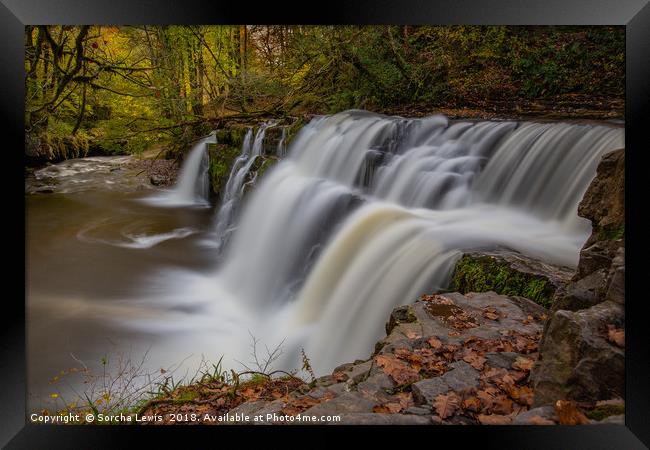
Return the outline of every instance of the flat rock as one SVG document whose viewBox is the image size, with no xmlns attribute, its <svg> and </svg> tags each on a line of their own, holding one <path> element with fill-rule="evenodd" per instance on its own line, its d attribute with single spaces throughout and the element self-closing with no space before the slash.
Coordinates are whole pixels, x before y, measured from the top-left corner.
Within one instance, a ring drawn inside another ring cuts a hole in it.
<svg viewBox="0 0 650 450">
<path fill-rule="evenodd" d="M 419 381 L 412 385 L 412 391 L 414 400 L 416 404 L 421 405 L 427 404 L 430 405 L 434 402 L 435 398 L 439 395 L 447 393 L 450 389 L 449 385 L 440 376 Z"/>
<path fill-rule="evenodd" d="M 489 366 L 497 368 L 511 369 L 513 363 L 517 357 L 522 356 L 521 354 L 513 352 L 489 352 L 484 355 L 486 359 L 486 362 Z"/>
<path fill-rule="evenodd" d="M 332 415 L 348 413 L 359 413 L 366 412 L 370 413 L 377 402 L 370 400 L 359 393 L 347 392 L 331 400 L 323 402 L 304 411 L 302 414 L 307 415 Z"/>
<path fill-rule="evenodd" d="M 441 376 L 443 382 L 448 386 L 450 390 L 457 392 L 476 387 L 479 385 L 480 373 L 464 361 L 458 361 L 449 365 L 452 369 Z"/>
</svg>

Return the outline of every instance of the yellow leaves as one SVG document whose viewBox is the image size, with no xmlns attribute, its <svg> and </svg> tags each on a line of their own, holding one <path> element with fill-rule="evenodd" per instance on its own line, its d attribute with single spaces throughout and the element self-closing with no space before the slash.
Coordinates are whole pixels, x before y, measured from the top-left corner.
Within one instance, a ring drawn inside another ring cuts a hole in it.
<svg viewBox="0 0 650 450">
<path fill-rule="evenodd" d="M 561 425 L 577 425 L 588 424 L 589 420 L 583 412 L 579 409 L 574 401 L 564 400 L 558 400 L 555 404 L 555 411 Z"/>
<path fill-rule="evenodd" d="M 50 396 L 50 398 L 55 399 L 59 397 L 59 394 L 57 393 L 51 393 Z"/>
</svg>

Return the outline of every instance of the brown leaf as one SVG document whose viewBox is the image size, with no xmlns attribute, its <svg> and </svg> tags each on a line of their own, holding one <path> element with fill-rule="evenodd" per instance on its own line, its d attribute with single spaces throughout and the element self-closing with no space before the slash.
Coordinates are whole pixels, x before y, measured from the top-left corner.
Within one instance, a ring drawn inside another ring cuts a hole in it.
<svg viewBox="0 0 650 450">
<path fill-rule="evenodd" d="M 389 402 L 381 405 L 377 405 L 373 407 L 372 411 L 375 413 L 385 413 L 392 414 L 400 412 L 403 408 L 401 404 L 396 402 Z"/>
<path fill-rule="evenodd" d="M 481 414 L 477 416 L 478 421 L 483 425 L 509 425 L 512 421 L 512 417 L 508 415 L 485 415 Z"/>
<path fill-rule="evenodd" d="M 523 357 L 517 357 L 513 363 L 512 366 L 515 370 L 516 369 L 524 371 L 530 371 L 534 365 L 534 361 L 530 359 Z"/>
<path fill-rule="evenodd" d="M 416 339 L 421 337 L 421 335 L 414 331 L 410 330 L 405 333 L 405 335 L 406 337 L 411 340 Z"/>
<path fill-rule="evenodd" d="M 338 382 L 343 382 L 347 380 L 349 378 L 348 375 L 340 371 L 338 371 L 332 374 L 333 379 Z"/>
<path fill-rule="evenodd" d="M 482 370 L 486 361 L 486 358 L 473 351 L 469 351 L 463 358 L 464 361 L 468 363 L 474 368 L 478 370 Z"/>
<path fill-rule="evenodd" d="M 616 328 L 612 325 L 608 325 L 608 341 L 613 343 L 622 348 L 626 347 L 625 346 L 625 330 L 618 328 Z"/>
<path fill-rule="evenodd" d="M 579 410 L 575 402 L 567 400 L 558 400 L 555 404 L 555 411 L 559 419 L 559 423 L 562 425 L 575 425 L 588 424 L 589 420 L 582 411 Z"/>
<path fill-rule="evenodd" d="M 528 419 L 528 423 L 532 425 L 555 425 L 555 422 L 551 420 L 542 417 L 538 415 L 534 415 L 536 416 L 533 416 Z"/>
<path fill-rule="evenodd" d="M 533 402 L 534 398 L 534 393 L 531 387 L 525 386 L 518 386 L 512 385 L 507 387 L 507 391 L 511 398 L 521 404 L 531 406 Z"/>
<path fill-rule="evenodd" d="M 441 394 L 436 397 L 433 405 L 437 413 L 441 419 L 445 419 L 451 416 L 459 409 L 460 399 L 457 394 L 452 392 L 448 394 Z"/>
<path fill-rule="evenodd" d="M 473 412 L 477 412 L 480 411 L 481 407 L 481 401 L 476 397 L 472 396 L 465 399 L 462 403 L 462 408 Z"/>
<path fill-rule="evenodd" d="M 494 405 L 492 409 L 493 412 L 499 414 L 503 414 L 503 415 L 512 413 L 513 409 L 513 402 L 504 395 L 500 395 L 494 398 Z"/>
<path fill-rule="evenodd" d="M 378 366 L 383 368 L 383 371 L 388 375 L 399 385 L 417 381 L 419 378 L 417 371 L 408 365 L 407 363 L 396 358 L 385 355 L 378 355 L 375 360 Z"/>
<path fill-rule="evenodd" d="M 500 316 L 499 315 L 497 310 L 493 307 L 487 307 L 484 311 L 483 316 L 488 319 L 493 320 L 498 320 Z"/>
<path fill-rule="evenodd" d="M 437 350 L 438 349 L 442 348 L 442 344 L 443 345 L 441 341 L 435 337 L 431 337 L 428 341 L 429 344 L 432 348 Z"/>
</svg>

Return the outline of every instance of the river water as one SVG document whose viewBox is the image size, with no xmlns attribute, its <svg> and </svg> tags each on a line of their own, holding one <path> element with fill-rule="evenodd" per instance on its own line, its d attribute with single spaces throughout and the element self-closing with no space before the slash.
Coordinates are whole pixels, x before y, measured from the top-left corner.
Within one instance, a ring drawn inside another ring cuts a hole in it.
<svg viewBox="0 0 650 450">
<path fill-rule="evenodd" d="M 200 149 L 191 150 L 197 173 L 188 170 L 176 189 L 154 193 L 123 167 L 124 159 L 96 158 L 69 161 L 45 169 L 27 184 L 27 235 L 28 380 L 30 408 L 49 407 L 85 389 L 78 375 L 64 375 L 52 385 L 50 379 L 70 367 L 87 366 L 98 372 L 125 352 L 137 361 L 146 352 L 146 370 L 161 373 L 183 363 L 174 376 L 191 375 L 202 359 L 217 361 L 223 354 L 225 367 L 239 369 L 250 363 L 251 335 L 261 340 L 260 352 L 281 344 L 283 352 L 275 367 L 289 369 L 300 367 L 300 352 L 304 348 L 318 374 L 327 372 L 340 363 L 369 356 L 392 307 L 414 301 L 420 294 L 445 288 L 462 249 L 504 246 L 558 265 L 575 267 L 580 249 L 590 232 L 590 222 L 577 216 L 577 205 L 588 186 L 602 154 L 624 146 L 623 128 L 589 124 L 490 122 L 451 122 L 442 116 L 412 120 L 353 111 L 313 119 L 294 139 L 284 160 L 269 170 L 239 206 L 249 155 L 264 153 L 250 142 L 263 139 L 264 127 L 247 138 L 228 185 L 237 187 L 223 204 L 208 208 L 199 196 L 196 202 L 160 202 L 178 195 L 179 187 L 193 195 L 194 180 L 204 187 Z M 220 249 L 225 220 L 232 236 L 226 249 Z"/>
</svg>

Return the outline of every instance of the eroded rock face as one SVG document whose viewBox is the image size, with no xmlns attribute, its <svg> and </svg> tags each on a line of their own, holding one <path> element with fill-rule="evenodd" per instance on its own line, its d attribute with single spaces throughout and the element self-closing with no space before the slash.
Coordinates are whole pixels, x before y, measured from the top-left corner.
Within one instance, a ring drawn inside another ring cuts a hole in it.
<svg viewBox="0 0 650 450">
<path fill-rule="evenodd" d="M 592 233 L 581 251 L 578 268 L 571 282 L 557 291 L 554 297 L 551 316 L 546 324 L 540 347 L 540 359 L 531 374 L 535 391 L 535 404 L 540 405 L 562 399 L 569 399 L 581 401 L 597 401 L 624 396 L 624 355 L 623 340 L 625 323 L 624 310 L 625 297 L 624 198 L 624 150 L 617 150 L 604 156 L 598 168 L 597 173 L 579 206 L 579 215 L 592 220 Z"/>
<path fill-rule="evenodd" d="M 535 404 L 540 405 L 554 402 L 559 399 L 570 399 L 578 401 L 589 401 L 619 397 L 624 397 L 624 350 L 608 339 L 609 325 L 620 330 L 624 324 L 624 310 L 622 305 L 608 300 L 593 307 L 575 312 L 560 310 L 553 315 L 546 330 L 540 350 L 543 359 L 533 373 L 533 385 L 535 389 Z"/>
<path fill-rule="evenodd" d="M 624 236 L 625 213 L 625 152 L 623 148 L 606 154 L 602 159 L 597 169 L 597 174 L 584 196 L 578 208 L 578 215 L 592 221 L 593 231 L 584 248 L 590 247 L 594 242 L 620 239 Z"/>
</svg>

